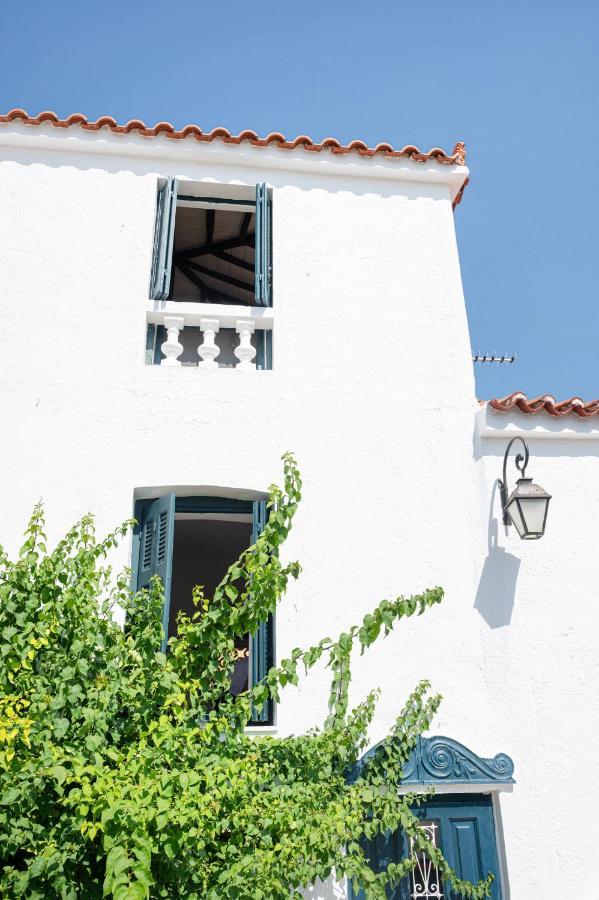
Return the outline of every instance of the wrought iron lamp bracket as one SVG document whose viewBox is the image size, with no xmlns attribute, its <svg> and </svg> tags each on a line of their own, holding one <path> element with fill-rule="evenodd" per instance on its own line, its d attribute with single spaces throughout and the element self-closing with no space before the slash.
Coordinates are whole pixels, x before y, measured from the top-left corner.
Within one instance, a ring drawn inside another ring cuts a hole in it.
<svg viewBox="0 0 599 900">
<path fill-rule="evenodd" d="M 507 511 L 508 492 L 507 479 L 507 462 L 510 450 L 512 446 L 515 442 L 520 441 L 524 449 L 524 454 L 518 452 L 514 460 L 516 468 L 520 471 L 522 478 L 525 478 L 526 468 L 529 461 L 529 450 L 525 440 L 521 436 L 516 436 L 508 444 L 504 455 L 503 468 L 503 479 L 499 481 L 500 493 L 503 517 L 503 524 L 508 527 L 510 523 L 509 515 Z"/>
</svg>

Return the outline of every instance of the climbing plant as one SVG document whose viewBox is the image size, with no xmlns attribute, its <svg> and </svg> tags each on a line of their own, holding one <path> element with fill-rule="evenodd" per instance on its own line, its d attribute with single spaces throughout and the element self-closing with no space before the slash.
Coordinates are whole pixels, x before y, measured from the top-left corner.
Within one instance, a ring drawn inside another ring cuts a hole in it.
<svg viewBox="0 0 599 900">
<path fill-rule="evenodd" d="M 47 550 L 42 507 L 35 508 L 16 562 L 0 553 L 0 893 L 1 897 L 52 898 L 252 898 L 256 900 L 301 896 L 300 889 L 332 874 L 346 877 L 376 900 L 410 871 L 412 860 L 402 861 L 375 875 L 365 855 L 363 841 L 389 829 L 403 829 L 427 852 L 458 893 L 472 900 L 488 896 L 491 876 L 475 886 L 459 880 L 426 837 L 410 807 L 419 797 L 394 791 L 417 737 L 429 724 L 440 702 L 424 681 L 416 687 L 378 751 L 353 782 L 346 775 L 364 751 L 377 697 L 374 691 L 352 710 L 348 704 L 351 654 L 367 650 L 406 617 L 422 613 L 443 599 L 440 587 L 413 597 L 384 600 L 350 630 L 293 652 L 269 671 L 263 683 L 236 697 L 229 694 L 237 640 L 273 612 L 301 566 L 282 562 L 279 555 L 301 497 L 301 481 L 293 456 L 284 456 L 284 487 L 271 487 L 269 519 L 260 537 L 230 568 L 211 598 L 195 588 L 193 616 L 180 615 L 177 635 L 162 654 L 162 586 L 157 579 L 148 590 L 132 594 L 127 573 L 114 579 L 105 559 L 132 523 L 98 541 L 91 516 L 83 517 L 52 550 Z M 327 663 L 331 674 L 329 714 L 322 727 L 300 737 L 249 737 L 244 731 L 255 707 L 270 699 L 277 702 L 281 688 L 294 684 L 319 661 Z M 118 625 L 117 608 L 125 612 L 125 627 Z"/>
</svg>

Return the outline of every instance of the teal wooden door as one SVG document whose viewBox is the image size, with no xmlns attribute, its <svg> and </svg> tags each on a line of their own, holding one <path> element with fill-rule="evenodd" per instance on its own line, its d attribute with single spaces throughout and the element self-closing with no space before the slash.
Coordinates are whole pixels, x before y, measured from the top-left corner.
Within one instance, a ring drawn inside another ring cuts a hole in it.
<svg viewBox="0 0 599 900">
<path fill-rule="evenodd" d="M 412 810 L 421 821 L 429 839 L 441 849 L 447 861 L 460 877 L 475 882 L 485 877 L 490 871 L 494 876 L 490 897 L 494 900 L 503 900 L 501 887 L 492 801 L 490 795 L 439 795 L 428 803 Z M 424 855 L 417 854 L 417 862 L 413 872 L 396 887 L 387 891 L 388 900 L 460 900 L 461 895 L 455 892 L 449 883 L 442 883 L 437 876 L 436 869 Z M 374 871 L 384 871 L 388 862 L 405 858 L 412 852 L 405 835 L 401 831 L 380 836 L 364 845 Z M 350 896 L 358 900 L 365 900 L 365 893 L 353 894 L 350 890 Z"/>
</svg>

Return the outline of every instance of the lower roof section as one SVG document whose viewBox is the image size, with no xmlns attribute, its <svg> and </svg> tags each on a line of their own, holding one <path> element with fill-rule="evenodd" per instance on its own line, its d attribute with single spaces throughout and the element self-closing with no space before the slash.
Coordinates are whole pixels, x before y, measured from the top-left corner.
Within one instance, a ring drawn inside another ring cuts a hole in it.
<svg viewBox="0 0 599 900">
<path fill-rule="evenodd" d="M 542 413 L 555 417 L 574 415 L 584 418 L 599 416 L 599 398 L 585 403 L 580 397 L 573 397 L 558 402 L 551 394 L 546 394 L 533 398 L 529 398 L 523 392 L 516 392 L 500 399 L 493 399 L 489 401 L 490 406 L 497 412 L 509 412 L 516 409 L 528 415 Z"/>
<path fill-rule="evenodd" d="M 542 438 L 599 439 L 599 399 L 587 402 L 576 396 L 559 402 L 552 396 L 548 394 L 529 399 L 524 393 L 516 392 L 506 397 L 493 399 L 487 402 L 481 402 L 477 415 L 477 434 L 482 437 L 511 437 L 516 435 Z"/>
</svg>

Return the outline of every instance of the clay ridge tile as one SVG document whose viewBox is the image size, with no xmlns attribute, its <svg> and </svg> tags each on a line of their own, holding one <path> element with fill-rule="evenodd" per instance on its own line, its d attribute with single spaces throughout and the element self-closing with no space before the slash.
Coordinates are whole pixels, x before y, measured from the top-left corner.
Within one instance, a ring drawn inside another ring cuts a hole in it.
<svg viewBox="0 0 599 900">
<path fill-rule="evenodd" d="M 585 403 L 580 397 L 572 397 L 557 403 L 552 395 L 547 394 L 534 398 L 529 398 L 521 392 L 516 392 L 503 398 L 490 400 L 489 405 L 498 412 L 507 412 L 516 408 L 525 414 L 535 414 L 543 412 L 554 417 L 562 417 L 567 415 L 574 414 L 582 418 L 586 418 L 599 415 L 599 399 Z"/>
<path fill-rule="evenodd" d="M 279 132 L 272 132 L 262 139 L 253 130 L 245 130 L 236 135 L 221 126 L 206 132 L 193 123 L 177 130 L 170 122 L 159 122 L 151 127 L 141 120 L 130 120 L 122 126 L 111 116 L 103 116 L 92 122 L 84 114 L 76 113 L 62 119 L 53 111 L 45 111 L 31 117 L 24 109 L 15 108 L 0 117 L 0 123 L 6 124 L 15 121 L 32 126 L 46 123 L 58 128 L 80 127 L 84 130 L 95 132 L 107 127 L 114 134 L 136 133 L 145 137 L 165 136 L 170 139 L 180 140 L 191 137 L 201 142 L 220 140 L 224 143 L 237 145 L 247 140 L 252 146 L 265 147 L 274 143 L 278 148 L 292 150 L 299 147 L 309 152 L 319 152 L 326 150 L 339 155 L 355 152 L 362 157 L 373 157 L 379 155 L 396 158 L 406 157 L 419 162 L 435 161 L 445 165 L 465 165 L 466 151 L 463 141 L 456 143 L 450 155 L 440 148 L 433 148 L 425 153 L 412 144 L 397 149 L 385 141 L 371 148 L 362 140 L 354 140 L 343 146 L 336 138 L 326 138 L 319 143 L 304 135 L 289 139 Z"/>
</svg>

